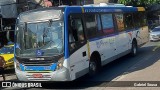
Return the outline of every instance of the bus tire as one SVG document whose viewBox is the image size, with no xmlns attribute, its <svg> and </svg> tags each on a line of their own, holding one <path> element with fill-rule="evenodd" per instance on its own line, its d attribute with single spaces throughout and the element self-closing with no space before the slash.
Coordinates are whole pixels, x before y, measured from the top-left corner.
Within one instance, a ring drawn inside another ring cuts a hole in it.
<svg viewBox="0 0 160 90">
<path fill-rule="evenodd" d="M 137 55 L 137 51 L 138 49 L 136 41 L 134 40 L 132 44 L 131 53 L 130 52 L 131 56 L 136 56 Z"/>
<path fill-rule="evenodd" d="M 100 67 L 99 67 L 97 59 L 96 61 L 94 57 L 92 61 L 92 58 L 91 61 L 89 63 L 89 76 L 91 76 L 91 77 L 96 75 L 99 70 Z"/>
</svg>

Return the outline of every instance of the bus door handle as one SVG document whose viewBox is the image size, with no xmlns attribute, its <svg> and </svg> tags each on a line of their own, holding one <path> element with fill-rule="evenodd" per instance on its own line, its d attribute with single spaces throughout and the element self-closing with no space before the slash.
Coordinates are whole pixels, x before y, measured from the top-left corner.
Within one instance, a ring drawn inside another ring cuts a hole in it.
<svg viewBox="0 0 160 90">
<path fill-rule="evenodd" d="M 85 57 L 86 55 L 86 51 L 84 51 L 83 53 L 82 51 L 82 56 Z"/>
</svg>

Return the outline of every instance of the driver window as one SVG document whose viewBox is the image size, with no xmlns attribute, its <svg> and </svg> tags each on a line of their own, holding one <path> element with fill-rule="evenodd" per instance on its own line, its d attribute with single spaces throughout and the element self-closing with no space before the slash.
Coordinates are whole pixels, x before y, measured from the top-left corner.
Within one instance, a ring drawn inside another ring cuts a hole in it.
<svg viewBox="0 0 160 90">
<path fill-rule="evenodd" d="M 82 20 L 79 18 L 75 18 L 77 19 L 71 19 L 69 23 L 70 23 L 69 36 L 70 49 L 71 51 L 76 48 L 80 47 L 83 43 L 83 42 L 85 39 L 84 35 L 83 28 Z"/>
</svg>

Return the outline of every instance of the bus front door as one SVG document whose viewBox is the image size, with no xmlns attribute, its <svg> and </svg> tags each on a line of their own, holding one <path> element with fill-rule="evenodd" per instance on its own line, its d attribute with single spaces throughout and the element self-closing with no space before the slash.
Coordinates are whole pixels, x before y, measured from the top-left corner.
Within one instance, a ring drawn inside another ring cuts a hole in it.
<svg viewBox="0 0 160 90">
<path fill-rule="evenodd" d="M 71 76 L 72 80 L 73 80 L 81 76 L 82 76 L 88 72 L 88 68 L 89 64 L 88 55 L 87 46 L 84 31 L 83 20 L 81 16 L 79 15 L 72 15 L 69 20 L 69 46 L 70 64 Z"/>
</svg>

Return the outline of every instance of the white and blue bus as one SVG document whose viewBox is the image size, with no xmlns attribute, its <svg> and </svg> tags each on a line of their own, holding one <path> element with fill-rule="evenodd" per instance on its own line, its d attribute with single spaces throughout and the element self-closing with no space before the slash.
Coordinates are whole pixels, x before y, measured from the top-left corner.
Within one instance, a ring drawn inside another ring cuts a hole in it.
<svg viewBox="0 0 160 90">
<path fill-rule="evenodd" d="M 109 6 L 101 6 L 97 7 L 91 6 L 67 6 L 65 7 L 55 7 L 39 9 L 34 10 L 25 12 L 20 14 L 17 20 L 15 35 L 15 60 L 14 58 L 15 66 L 15 71 L 17 76 L 20 81 L 71 81 L 88 73 L 91 75 L 95 75 L 96 73 L 101 67 L 114 60 L 129 53 L 134 56 L 137 54 L 137 48 L 143 45 L 149 41 L 149 36 L 147 22 L 146 24 L 145 9 L 142 7 L 138 7 L 116 6 L 117 7 Z"/>
</svg>

